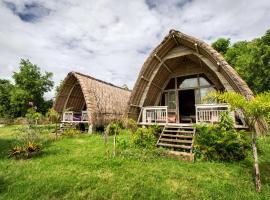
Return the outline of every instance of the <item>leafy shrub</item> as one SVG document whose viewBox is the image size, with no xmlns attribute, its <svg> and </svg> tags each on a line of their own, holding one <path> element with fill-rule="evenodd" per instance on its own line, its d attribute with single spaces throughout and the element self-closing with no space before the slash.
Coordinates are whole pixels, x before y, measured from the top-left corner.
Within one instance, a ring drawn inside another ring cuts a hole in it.
<svg viewBox="0 0 270 200">
<path fill-rule="evenodd" d="M 68 129 L 64 131 L 63 131 L 62 135 L 65 136 L 71 137 L 74 136 L 81 134 L 81 131 L 80 131 L 76 129 Z"/>
<path fill-rule="evenodd" d="M 153 132 L 157 139 L 159 137 L 162 131 L 162 128 L 158 125 L 153 125 L 149 128 L 151 128 Z"/>
<path fill-rule="evenodd" d="M 29 110 L 28 108 L 27 114 L 25 116 L 27 120 L 29 125 L 31 126 L 33 125 L 37 125 L 39 120 L 42 118 L 42 114 L 38 112 L 36 112 L 36 110 L 32 108 L 30 108 Z"/>
<path fill-rule="evenodd" d="M 150 127 L 151 128 L 138 128 L 134 134 L 133 132 L 132 139 L 132 144 L 137 147 L 144 148 L 149 148 L 149 149 L 154 147 L 156 143 L 156 139 L 154 129 Z"/>
<path fill-rule="evenodd" d="M 116 142 L 118 147 L 121 149 L 126 149 L 130 146 L 129 141 L 125 138 L 117 138 Z"/>
<path fill-rule="evenodd" d="M 221 120 L 219 124 L 215 125 L 197 125 L 196 134 L 196 144 L 194 150 L 197 158 L 203 158 L 207 160 L 233 161 L 243 160 L 247 155 L 247 151 L 250 147 L 250 138 L 248 133 L 244 131 L 236 131 L 233 127 L 232 122 L 228 114 L 221 115 Z"/>
<path fill-rule="evenodd" d="M 130 118 L 122 118 L 121 120 L 123 128 L 128 129 L 129 129 L 133 132 L 135 132 L 137 129 L 138 128 L 137 123 L 136 121 Z"/>
<path fill-rule="evenodd" d="M 105 133 L 105 135 L 118 135 L 120 131 L 123 127 L 122 123 L 120 122 L 122 121 L 114 121 L 116 122 L 112 122 L 106 126 Z"/>
</svg>

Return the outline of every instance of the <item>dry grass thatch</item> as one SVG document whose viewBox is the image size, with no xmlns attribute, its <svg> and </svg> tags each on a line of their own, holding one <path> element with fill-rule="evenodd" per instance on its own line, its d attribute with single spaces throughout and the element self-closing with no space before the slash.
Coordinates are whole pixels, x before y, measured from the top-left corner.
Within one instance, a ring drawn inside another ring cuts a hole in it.
<svg viewBox="0 0 270 200">
<path fill-rule="evenodd" d="M 131 92 L 130 91 L 114 85 L 94 78 L 77 72 L 70 72 L 65 79 L 58 95 L 54 103 L 54 108 L 57 112 L 62 113 L 66 109 L 74 111 L 81 111 L 85 106 L 89 117 L 89 123 L 95 126 L 99 126 L 104 125 L 108 123 L 113 120 L 118 119 L 123 115 L 127 107 L 127 102 L 129 98 Z"/>
</svg>

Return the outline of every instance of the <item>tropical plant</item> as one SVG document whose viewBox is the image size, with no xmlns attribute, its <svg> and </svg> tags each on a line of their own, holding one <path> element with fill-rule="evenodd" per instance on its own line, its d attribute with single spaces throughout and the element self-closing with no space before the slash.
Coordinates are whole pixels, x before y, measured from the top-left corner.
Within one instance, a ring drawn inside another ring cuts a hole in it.
<svg viewBox="0 0 270 200">
<path fill-rule="evenodd" d="M 261 187 L 260 175 L 258 159 L 257 146 L 256 142 L 258 134 L 256 129 L 257 123 L 258 122 L 263 120 L 263 118 L 268 117 L 270 112 L 270 90 L 269 92 L 265 92 L 257 95 L 253 98 L 249 100 L 248 101 L 245 97 L 238 93 L 232 92 L 227 92 L 223 93 L 219 92 L 210 93 L 209 92 L 208 97 L 216 99 L 219 102 L 225 102 L 230 104 L 232 110 L 240 110 L 244 117 L 244 119 L 250 129 L 250 130 L 252 134 L 252 145 L 254 161 L 255 180 L 256 188 L 257 191 L 260 191 Z M 260 124 L 263 125 L 263 123 Z"/>
</svg>

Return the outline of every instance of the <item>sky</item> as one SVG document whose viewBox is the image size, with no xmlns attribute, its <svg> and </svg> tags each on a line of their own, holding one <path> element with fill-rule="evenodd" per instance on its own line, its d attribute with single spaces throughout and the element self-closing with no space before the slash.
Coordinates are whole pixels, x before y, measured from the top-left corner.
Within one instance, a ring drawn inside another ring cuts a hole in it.
<svg viewBox="0 0 270 200">
<path fill-rule="evenodd" d="M 87 74 L 99 79 L 121 86 L 126 83 L 130 89 L 132 89 L 142 65 L 150 53 L 163 39 L 168 33 L 170 29 L 175 29 L 203 40 L 210 44 L 218 38 L 222 37 L 231 38 L 232 42 L 243 40 L 249 40 L 262 35 L 270 28 L 270 0 L 264 0 L 174 0 L 74 0 L 0 0 L 0 79 L 11 79 L 13 72 L 19 70 L 19 63 L 21 58 L 29 60 L 40 67 L 42 71 L 54 72 L 53 80 L 56 86 L 71 70 Z M 54 97 L 54 90 L 46 94 L 46 98 Z"/>
</svg>

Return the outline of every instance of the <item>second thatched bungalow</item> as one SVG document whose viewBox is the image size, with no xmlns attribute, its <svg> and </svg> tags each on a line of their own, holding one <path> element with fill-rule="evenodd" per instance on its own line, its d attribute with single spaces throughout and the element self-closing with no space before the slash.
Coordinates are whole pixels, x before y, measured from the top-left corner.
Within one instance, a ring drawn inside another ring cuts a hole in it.
<svg viewBox="0 0 270 200">
<path fill-rule="evenodd" d="M 70 72 L 64 80 L 62 86 L 58 95 L 55 100 L 53 108 L 62 115 L 62 124 L 89 124 L 89 131 L 91 131 L 97 127 L 101 127 L 106 125 L 110 122 L 117 119 L 121 118 L 127 108 L 127 103 L 131 93 L 129 90 L 119 87 L 107 82 L 76 72 Z"/>
</svg>

